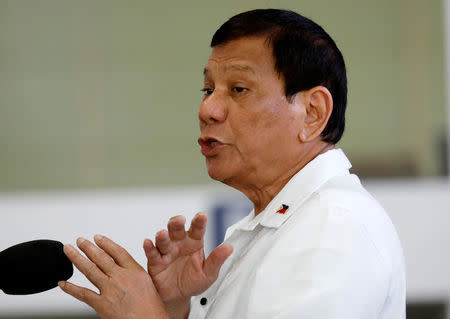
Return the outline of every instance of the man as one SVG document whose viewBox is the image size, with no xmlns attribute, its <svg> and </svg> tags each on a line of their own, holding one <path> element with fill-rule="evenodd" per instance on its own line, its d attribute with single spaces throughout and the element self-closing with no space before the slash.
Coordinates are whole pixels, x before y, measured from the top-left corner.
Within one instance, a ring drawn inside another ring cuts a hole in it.
<svg viewBox="0 0 450 319">
<path fill-rule="evenodd" d="M 194 218 L 188 232 L 184 227 L 185 219 L 181 216 L 173 217 L 168 224 L 168 230 L 157 233 L 155 244 L 148 239 L 144 243 L 150 276 L 122 249 L 106 238 L 95 238 L 102 251 L 86 240 L 80 239 L 78 244 L 91 261 L 67 246 L 66 253 L 80 270 L 100 289 L 101 295 L 67 283 L 62 285 L 64 290 L 92 306 L 105 318 L 122 318 L 119 314 L 135 314 L 139 319 L 155 310 L 155 318 L 244 318 L 405 318 L 405 279 L 403 254 L 395 229 L 384 211 L 364 189 L 356 176 L 349 174 L 350 164 L 342 151 L 333 147 L 343 134 L 347 91 L 345 65 L 341 54 L 334 42 L 322 28 L 310 20 L 290 11 L 269 9 L 245 12 L 233 17 L 218 29 L 211 40 L 212 52 L 204 71 L 204 97 L 199 112 L 201 135 L 199 141 L 211 177 L 243 192 L 254 203 L 254 210 L 245 218 L 228 229 L 223 245 L 217 247 L 206 260 L 203 253 L 203 241 L 207 215 L 199 214 Z"/>
</svg>

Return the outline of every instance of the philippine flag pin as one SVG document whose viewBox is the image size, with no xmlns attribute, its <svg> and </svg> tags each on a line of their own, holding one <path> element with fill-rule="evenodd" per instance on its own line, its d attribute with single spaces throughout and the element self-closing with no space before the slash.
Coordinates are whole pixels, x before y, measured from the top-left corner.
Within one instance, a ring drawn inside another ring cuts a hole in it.
<svg viewBox="0 0 450 319">
<path fill-rule="evenodd" d="M 282 204 L 282 205 L 278 211 L 275 213 L 284 214 L 285 214 L 289 208 L 289 206 L 284 204 Z"/>
</svg>

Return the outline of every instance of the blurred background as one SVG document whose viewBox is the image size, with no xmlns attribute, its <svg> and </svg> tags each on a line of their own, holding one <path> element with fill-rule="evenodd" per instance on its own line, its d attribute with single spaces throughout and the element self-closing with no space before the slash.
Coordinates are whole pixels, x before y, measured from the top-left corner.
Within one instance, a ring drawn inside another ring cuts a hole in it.
<svg viewBox="0 0 450 319">
<path fill-rule="evenodd" d="M 92 237 L 96 232 L 108 235 L 123 245 L 144 265 L 145 260 L 141 247 L 144 237 L 151 237 L 164 226 L 170 216 L 183 214 L 191 219 L 198 210 L 209 213 L 208 250 L 221 241 L 223 231 L 229 224 L 248 213 L 251 206 L 242 195 L 208 178 L 196 139 L 199 134 L 197 112 L 202 96 L 202 70 L 210 52 L 209 43 L 214 31 L 231 16 L 244 10 L 269 7 L 291 9 L 313 19 L 327 30 L 343 53 L 348 69 L 349 93 L 346 131 L 340 145 L 353 163 L 353 170 L 387 210 L 397 229 L 405 250 L 407 268 L 408 318 L 447 319 L 450 299 L 450 213 L 448 72 L 449 0 L 378 0 L 303 1 L 233 0 L 212 3 L 201 0 L 136 1 L 0 0 L 0 251 L 19 242 L 41 238 L 50 238 L 73 243 L 78 236 Z M 88 307 L 56 289 L 33 296 L 8 296 L 0 292 L 0 318 L 97 318 Z M 74 282 L 89 285 L 79 274 L 74 274 Z"/>
</svg>

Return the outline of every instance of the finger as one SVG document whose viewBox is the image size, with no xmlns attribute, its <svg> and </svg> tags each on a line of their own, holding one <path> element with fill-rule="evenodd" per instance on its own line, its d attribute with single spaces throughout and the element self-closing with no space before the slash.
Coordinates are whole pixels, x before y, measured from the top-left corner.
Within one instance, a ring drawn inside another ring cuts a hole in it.
<svg viewBox="0 0 450 319">
<path fill-rule="evenodd" d="M 60 281 L 59 283 L 58 281 L 58 286 L 66 293 L 87 304 L 93 308 L 95 309 L 96 307 L 99 303 L 100 299 L 100 295 L 89 289 L 82 287 L 80 287 L 69 282 L 64 281 Z"/>
<path fill-rule="evenodd" d="M 110 275 L 114 270 L 117 266 L 113 259 L 102 250 L 89 241 L 83 238 L 77 238 L 77 245 L 93 263 L 95 263 L 105 274 Z"/>
<path fill-rule="evenodd" d="M 222 244 L 213 250 L 206 260 L 204 266 L 204 272 L 208 279 L 212 282 L 214 282 L 218 276 L 219 271 L 221 267 L 227 258 L 231 255 L 233 251 L 233 247 L 228 244 Z"/>
<path fill-rule="evenodd" d="M 207 215 L 202 213 L 198 213 L 192 220 L 190 228 L 188 232 L 190 238 L 197 240 L 202 240 L 206 231 L 207 219 Z"/>
<path fill-rule="evenodd" d="M 102 289 L 104 283 L 108 280 L 106 275 L 92 262 L 88 259 L 80 254 L 72 245 L 65 244 L 63 250 L 66 255 L 80 272 L 84 274 L 88 280 L 94 284 L 97 288 Z"/>
<path fill-rule="evenodd" d="M 128 252 L 122 247 L 110 239 L 104 236 L 100 235 L 95 235 L 94 238 L 95 243 L 108 254 L 113 258 L 116 264 L 124 268 L 141 268 L 140 266 Z"/>
<path fill-rule="evenodd" d="M 169 236 L 172 241 L 176 241 L 184 239 L 186 235 L 185 227 L 185 223 L 186 221 L 185 217 L 180 215 L 181 216 L 176 216 L 171 218 L 168 223 L 168 228 Z"/>
<path fill-rule="evenodd" d="M 171 250 L 171 241 L 168 232 L 165 230 L 161 230 L 161 231 L 157 233 L 155 243 L 156 243 L 156 247 L 159 251 L 161 255 L 168 255 Z"/>
<path fill-rule="evenodd" d="M 162 261 L 161 256 L 158 250 L 150 239 L 145 239 L 144 242 L 144 249 L 147 259 L 149 267 L 156 264 L 160 264 Z"/>
</svg>

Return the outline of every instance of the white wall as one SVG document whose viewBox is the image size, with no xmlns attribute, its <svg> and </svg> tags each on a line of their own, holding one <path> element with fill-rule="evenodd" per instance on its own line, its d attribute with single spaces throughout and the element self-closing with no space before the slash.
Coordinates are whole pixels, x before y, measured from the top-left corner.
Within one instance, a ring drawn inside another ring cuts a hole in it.
<svg viewBox="0 0 450 319">
<path fill-rule="evenodd" d="M 46 238 L 74 244 L 77 237 L 81 236 L 90 239 L 97 233 L 107 235 L 126 248 L 141 264 L 145 266 L 145 258 L 142 248 L 143 239 L 147 237 L 153 238 L 154 234 L 165 226 L 169 217 L 180 214 L 186 215 L 189 222 L 196 212 L 203 210 L 207 207 L 208 197 L 205 189 L 180 189 L 108 191 L 72 193 L 4 194 L 0 197 L 0 250 L 21 242 L 36 239 Z M 47 292 L 25 296 L 11 296 L 0 293 L 0 314 L 32 313 L 36 314 L 78 312 L 92 311 L 71 297 L 64 294 L 57 288 Z M 92 287 L 77 270 L 71 280 Z"/>
<path fill-rule="evenodd" d="M 388 212 L 397 230 L 403 246 L 406 258 L 407 274 L 407 296 L 410 301 L 439 299 L 447 301 L 450 306 L 450 183 L 446 180 L 431 180 L 427 181 L 420 181 L 373 182 L 366 185 L 369 191 L 381 202 Z"/>
<path fill-rule="evenodd" d="M 73 243 L 79 235 L 90 239 L 96 232 L 109 236 L 125 247 L 141 264 L 145 265 L 145 258 L 141 246 L 144 238 L 153 236 L 160 229 L 164 227 L 169 217 L 180 214 L 186 215 L 189 221 L 197 211 L 209 211 L 215 202 L 228 198 L 242 200 L 242 196 L 223 187 L 219 186 L 214 188 L 208 187 L 174 188 L 141 190 L 50 193 L 0 194 L 0 213 L 2 217 L 0 225 L 0 250 L 21 242 L 41 238 L 47 238 L 59 240 L 65 243 Z M 365 182 L 367 187 L 388 211 L 397 229 L 405 251 L 407 268 L 407 292 L 410 301 L 439 299 L 450 303 L 450 231 L 450 182 L 437 180 L 423 181 L 380 181 Z M 57 288 L 47 292 L 26 296 L 11 296 L 0 293 L 0 315 L 24 313 L 32 314 L 90 312 L 89 308 L 63 293 Z M 90 285 L 76 270 L 72 282 Z M 211 245 L 214 234 L 208 231 L 208 244 Z"/>
</svg>

